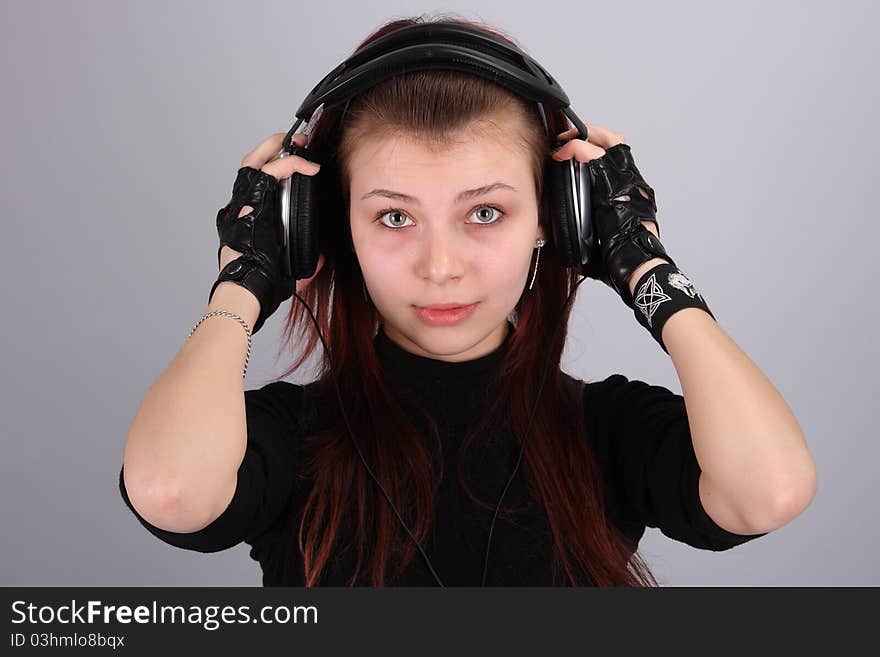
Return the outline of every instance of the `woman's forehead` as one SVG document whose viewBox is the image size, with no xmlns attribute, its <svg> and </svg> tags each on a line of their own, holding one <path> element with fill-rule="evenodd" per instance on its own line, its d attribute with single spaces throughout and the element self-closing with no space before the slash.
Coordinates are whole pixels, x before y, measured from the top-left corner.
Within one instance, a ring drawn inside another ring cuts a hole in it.
<svg viewBox="0 0 880 657">
<path fill-rule="evenodd" d="M 442 149 L 409 139 L 378 140 L 360 145 L 353 155 L 351 164 L 352 190 L 358 196 L 376 188 L 396 189 L 402 185 L 452 186 L 458 191 L 464 185 L 484 185 L 499 180 L 514 188 L 520 187 L 532 177 L 529 157 L 522 147 L 517 148 L 508 142 L 476 137 L 469 141 L 463 141 Z"/>
</svg>

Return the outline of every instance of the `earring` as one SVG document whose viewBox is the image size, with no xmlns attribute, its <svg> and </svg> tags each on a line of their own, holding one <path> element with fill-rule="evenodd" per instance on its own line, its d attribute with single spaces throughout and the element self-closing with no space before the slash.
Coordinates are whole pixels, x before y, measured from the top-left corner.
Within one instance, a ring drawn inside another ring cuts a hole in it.
<svg viewBox="0 0 880 657">
<path fill-rule="evenodd" d="M 537 250 L 536 258 L 535 267 L 528 289 L 531 290 L 537 273 L 540 254 L 540 248 L 546 244 L 545 239 L 539 239 L 536 243 Z"/>
</svg>

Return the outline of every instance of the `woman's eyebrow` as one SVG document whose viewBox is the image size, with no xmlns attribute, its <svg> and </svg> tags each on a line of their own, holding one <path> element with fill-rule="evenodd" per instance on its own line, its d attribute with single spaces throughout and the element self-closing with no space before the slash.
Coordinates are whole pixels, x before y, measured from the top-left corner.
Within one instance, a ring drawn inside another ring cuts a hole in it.
<svg viewBox="0 0 880 657">
<path fill-rule="evenodd" d="M 498 181 L 472 189 L 462 191 L 455 199 L 457 203 L 472 199 L 489 193 L 498 189 L 504 189 L 517 192 L 515 188 L 503 182 Z M 363 195 L 361 200 L 376 196 L 386 197 L 410 203 L 417 205 L 421 204 L 420 200 L 412 196 L 403 193 L 381 188 L 377 188 Z"/>
</svg>

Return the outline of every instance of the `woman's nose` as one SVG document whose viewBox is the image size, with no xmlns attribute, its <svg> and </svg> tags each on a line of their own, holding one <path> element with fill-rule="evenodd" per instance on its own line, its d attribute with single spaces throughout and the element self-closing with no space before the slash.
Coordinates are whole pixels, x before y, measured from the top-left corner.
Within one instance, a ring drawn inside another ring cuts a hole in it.
<svg viewBox="0 0 880 657">
<path fill-rule="evenodd" d="M 434 232 L 426 238 L 419 261 L 420 275 L 431 280 L 436 283 L 442 283 L 451 278 L 460 278 L 463 273 L 462 243 L 452 231 Z"/>
</svg>

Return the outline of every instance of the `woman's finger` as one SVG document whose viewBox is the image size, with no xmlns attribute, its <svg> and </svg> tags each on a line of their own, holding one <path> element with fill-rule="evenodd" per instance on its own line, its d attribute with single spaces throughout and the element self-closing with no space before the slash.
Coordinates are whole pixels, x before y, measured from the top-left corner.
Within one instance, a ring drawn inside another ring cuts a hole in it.
<svg viewBox="0 0 880 657">
<path fill-rule="evenodd" d="M 605 149 L 580 139 L 573 139 L 552 153 L 552 157 L 558 161 L 563 161 L 571 159 L 572 157 L 581 162 L 588 162 L 593 159 L 596 159 L 605 155 Z"/>
<path fill-rule="evenodd" d="M 606 149 L 620 143 L 626 143 L 626 137 L 620 134 L 603 127 L 597 124 L 587 123 L 585 125 L 587 133 L 587 141 Z M 579 133 L 577 127 L 572 127 L 567 130 L 557 134 L 557 139 L 562 140 L 569 140 L 577 137 Z"/>
<path fill-rule="evenodd" d="M 561 161 L 567 160 L 573 157 L 579 161 L 585 162 L 602 157 L 607 149 L 622 143 L 626 143 L 626 138 L 622 135 L 596 124 L 587 123 L 585 125 L 587 132 L 587 140 L 577 138 L 578 132 L 576 126 L 556 136 L 561 140 L 567 139 L 566 143 L 552 154 L 554 159 Z"/>
<path fill-rule="evenodd" d="M 621 143 L 627 143 L 626 137 L 619 133 L 615 132 L 596 124 L 586 123 L 588 137 L 587 141 L 604 149 L 610 148 Z"/>
<path fill-rule="evenodd" d="M 575 127 L 571 127 L 571 128 L 561 133 L 557 133 L 557 140 L 566 140 L 570 139 L 574 137 L 578 134 L 578 129 Z"/>
<path fill-rule="evenodd" d="M 282 143 L 287 133 L 282 133 L 276 133 L 266 138 L 251 151 L 245 155 L 241 162 L 241 167 L 249 166 L 260 170 L 262 166 L 276 158 L 281 150 Z M 295 145 L 300 146 L 304 146 L 307 140 L 307 136 L 300 133 L 292 136 Z"/>
<path fill-rule="evenodd" d="M 302 173 L 308 175 L 315 175 L 320 169 L 317 163 L 313 163 L 298 155 L 286 155 L 284 158 L 276 159 L 264 165 L 261 170 L 266 173 L 273 176 L 280 181 L 292 176 L 296 172 Z"/>
</svg>

